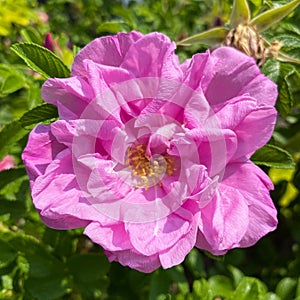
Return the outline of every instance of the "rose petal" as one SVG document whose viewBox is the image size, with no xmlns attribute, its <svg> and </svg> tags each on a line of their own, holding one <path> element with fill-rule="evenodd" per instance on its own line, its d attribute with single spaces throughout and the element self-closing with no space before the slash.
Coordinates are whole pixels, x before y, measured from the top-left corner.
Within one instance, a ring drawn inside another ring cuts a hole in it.
<svg viewBox="0 0 300 300">
<path fill-rule="evenodd" d="M 87 225 L 84 231 L 84 235 L 85 234 L 94 242 L 102 246 L 105 250 L 112 251 L 119 251 L 133 248 L 128 238 L 128 234 L 125 230 L 124 223 L 120 222 L 116 222 L 115 224 L 110 224 L 103 226 L 97 222 L 92 222 Z"/>
<path fill-rule="evenodd" d="M 89 85 L 93 88 L 94 95 L 99 95 L 108 88 L 112 87 L 114 84 L 128 80 L 130 80 L 132 77 L 126 69 L 109 66 L 98 64 L 91 60 L 87 59 L 82 62 L 86 70 L 86 74 Z"/>
<path fill-rule="evenodd" d="M 76 56 L 72 68 L 72 76 L 76 75 L 81 76 L 85 76 L 86 73 L 83 61 L 89 59 L 99 64 L 116 67 L 120 66 L 129 48 L 138 40 L 144 36 L 140 32 L 133 31 L 127 34 L 123 33 L 119 33 L 115 36 L 110 36 L 98 38 L 94 40 L 83 48 Z"/>
<path fill-rule="evenodd" d="M 64 150 L 66 147 L 58 142 L 55 138 L 51 132 L 50 126 L 42 125 L 38 125 L 30 133 L 27 145 L 24 150 L 22 154 L 22 158 L 26 168 L 29 177 L 32 182 L 39 176 L 44 174 L 47 167 L 52 161 L 56 158 L 57 154 Z"/>
<path fill-rule="evenodd" d="M 162 77 L 179 79 L 182 75 L 181 70 L 179 66 L 178 59 L 174 54 L 174 51 L 176 47 L 165 35 L 158 33 L 151 33 L 141 38 L 133 44 L 128 50 L 120 67 L 130 71 L 136 77 Z"/>
<path fill-rule="evenodd" d="M 149 223 L 126 223 L 125 226 L 126 230 L 129 234 L 129 238 L 134 248 L 139 252 L 147 256 L 153 255 L 157 253 L 161 252 L 173 246 L 180 238 L 188 233 L 190 229 L 190 220 L 183 219 L 175 214 L 171 214 L 166 218 Z"/>
<path fill-rule="evenodd" d="M 94 99 L 94 95 L 93 91 L 86 81 L 79 77 L 70 77 L 72 78 L 54 79 L 49 79 L 43 84 L 42 89 L 42 96 L 45 101 L 58 107 L 59 115 L 61 118 L 66 120 L 79 118 L 89 102 Z"/>
<path fill-rule="evenodd" d="M 248 206 L 243 197 L 239 192 L 240 191 L 226 186 L 220 185 L 219 190 L 214 197 L 201 211 L 201 222 L 199 226 L 199 229 L 204 236 L 210 247 L 209 251 L 214 254 L 220 251 L 228 250 L 235 247 L 238 247 L 239 243 L 245 234 L 247 230 L 249 222 Z M 206 245 L 201 245 L 198 240 L 197 247 L 203 248 Z"/>
<path fill-rule="evenodd" d="M 87 225 L 90 220 L 96 220 L 100 218 L 99 213 L 83 196 L 81 191 L 77 183 L 72 166 L 71 152 L 67 149 L 59 154 L 48 166 L 44 174 L 37 177 L 32 186 L 32 196 L 34 204 L 46 224 L 52 228 L 61 229 L 67 229 L 83 227 Z"/>
<path fill-rule="evenodd" d="M 258 104 L 269 105 L 274 105 L 277 97 L 276 85 L 265 76 L 261 74 L 259 69 L 254 59 L 231 47 L 220 47 L 212 52 L 210 57 L 213 63 L 206 68 L 203 75 L 202 86 L 207 100 L 213 105 L 226 102 L 232 98 L 246 94 L 258 100 Z"/>
<path fill-rule="evenodd" d="M 114 261 L 118 262 L 124 266 L 128 266 L 141 272 L 148 273 L 150 273 L 159 268 L 161 264 L 159 259 L 158 254 L 157 254 L 150 256 L 146 256 L 142 254 L 137 253 L 136 251 L 130 250 L 126 250 L 122 251 L 113 251 L 115 252 L 105 251 L 105 252 L 110 262 Z"/>
<path fill-rule="evenodd" d="M 273 184 L 265 173 L 251 162 L 247 163 L 241 164 L 232 164 L 228 166 L 224 179 L 223 184 L 238 189 L 245 199 L 249 209 L 249 222 L 247 231 L 243 238 L 240 242 L 239 247 L 248 247 L 256 243 L 261 237 L 274 230 L 277 225 L 277 212 L 275 207 L 269 194 L 269 190 L 273 188 Z"/>
</svg>

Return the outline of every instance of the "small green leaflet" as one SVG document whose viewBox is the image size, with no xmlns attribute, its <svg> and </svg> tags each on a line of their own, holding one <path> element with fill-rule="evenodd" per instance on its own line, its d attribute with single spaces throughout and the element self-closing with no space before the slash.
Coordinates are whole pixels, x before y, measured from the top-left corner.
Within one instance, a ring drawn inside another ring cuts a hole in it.
<svg viewBox="0 0 300 300">
<path fill-rule="evenodd" d="M 53 119 L 58 117 L 58 114 L 56 106 L 49 104 L 43 104 L 41 105 L 36 107 L 27 112 L 20 118 L 20 122 L 23 127 L 29 126 L 35 124 L 45 121 Z"/>
<path fill-rule="evenodd" d="M 286 116 L 290 113 L 291 109 L 292 109 L 294 100 L 290 82 L 291 82 L 293 76 L 297 76 L 297 72 L 293 65 L 288 64 L 279 62 L 274 59 L 270 59 L 264 64 L 261 71 L 265 74 L 273 81 L 278 85 L 278 99 L 276 105 L 276 107 L 281 115 Z"/>
<path fill-rule="evenodd" d="M 267 292 L 267 288 L 264 283 L 259 280 L 259 279 L 251 277 L 247 277 L 245 276 L 239 284 L 236 289 L 232 298 L 233 299 L 247 300 L 250 299 L 269 299 L 267 298 L 262 298 L 262 296 L 265 296 Z"/>
<path fill-rule="evenodd" d="M 16 70 L 10 66 L 4 65 L 5 64 L 0 64 L 0 97 L 5 96 L 11 93 L 15 92 L 23 87 L 25 82 L 23 75 L 21 74 Z"/>
<path fill-rule="evenodd" d="M 255 164 L 260 165 L 277 168 L 282 168 L 291 169 L 295 167 L 295 163 L 291 155 L 286 151 L 276 146 L 269 144 L 268 144 L 263 147 L 259 149 L 252 155 L 251 159 Z"/>
<path fill-rule="evenodd" d="M 1 248 L 0 255 L 0 269 L 5 267 L 9 265 L 10 263 L 14 261 L 17 256 L 17 252 L 9 243 L 5 241 L 0 239 L 0 250 Z"/>
<path fill-rule="evenodd" d="M 257 16 L 253 19 L 250 22 L 251 25 L 255 25 L 258 31 L 261 32 L 265 31 L 273 25 L 277 23 L 289 14 L 300 4 L 300 0 L 295 0 L 286 4 L 267 11 Z"/>
<path fill-rule="evenodd" d="M 281 299 L 295 299 L 295 296 L 299 296 L 300 295 L 296 295 L 297 291 L 297 284 L 299 287 L 300 282 L 295 278 L 287 277 L 285 277 L 277 284 L 276 289 L 276 293 L 280 298 Z"/>
<path fill-rule="evenodd" d="M 15 168 L 7 170 L 4 170 L 0 172 L 0 189 L 1 189 L 11 182 L 12 182 L 26 175 L 26 172 L 23 166 L 19 168 Z"/>
<path fill-rule="evenodd" d="M 50 104 L 45 104 L 38 106 L 27 112 L 19 119 L 7 124 L 1 129 L 0 134 L 0 157 L 1 157 L 8 153 L 10 147 L 14 143 L 18 141 L 25 136 L 29 131 L 25 129 L 27 126 L 31 126 L 41 122 L 50 120 L 56 118 L 58 115 L 56 107 Z"/>
<path fill-rule="evenodd" d="M 221 43 L 225 38 L 229 31 L 230 30 L 224 27 L 217 27 L 212 29 L 192 36 L 178 42 L 177 41 L 177 45 L 184 46 L 189 46 L 193 44 L 198 44 L 213 45 Z"/>
<path fill-rule="evenodd" d="M 28 133 L 28 131 L 23 128 L 20 123 L 18 119 L 7 124 L 1 128 L 0 135 L 0 157 L 1 159 L 4 155 L 8 154 L 11 148 L 12 144 L 18 141 Z"/>
<path fill-rule="evenodd" d="M 234 0 L 233 2 L 233 6 L 231 15 L 230 20 L 230 24 L 232 28 L 236 27 L 240 24 L 247 24 L 250 20 L 251 16 L 250 11 L 247 0 Z"/>
<path fill-rule="evenodd" d="M 128 32 L 130 29 L 128 25 L 125 22 L 121 21 L 108 21 L 100 24 L 97 29 L 97 32 L 106 32 L 113 33 L 124 32 Z"/>
<path fill-rule="evenodd" d="M 52 52 L 45 48 L 37 44 L 31 43 L 18 43 L 11 46 L 11 50 L 17 54 L 18 56 L 22 58 L 29 68 L 40 74 L 46 78 L 50 78 L 54 77 L 61 78 L 65 78 L 70 76 L 70 71 L 66 65 Z"/>
</svg>

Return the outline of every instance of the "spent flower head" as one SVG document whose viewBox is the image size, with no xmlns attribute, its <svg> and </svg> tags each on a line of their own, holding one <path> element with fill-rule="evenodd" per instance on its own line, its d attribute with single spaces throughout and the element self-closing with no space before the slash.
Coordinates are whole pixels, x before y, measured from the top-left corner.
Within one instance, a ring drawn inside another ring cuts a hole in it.
<svg viewBox="0 0 300 300">
<path fill-rule="evenodd" d="M 300 0 L 294 0 L 286 4 L 269 10 L 251 19 L 251 14 L 247 0 L 234 0 L 229 25 L 225 27 L 217 27 L 184 39 L 178 42 L 177 45 L 185 46 L 189 46 L 193 44 L 204 44 L 213 46 L 220 45 L 231 46 L 258 60 L 260 66 L 262 65 L 268 57 L 273 57 L 280 61 L 285 62 L 300 63 L 300 60 L 290 57 L 279 50 L 283 44 L 279 41 L 269 42 L 266 38 L 262 36 L 262 33 L 273 25 L 277 23 L 289 14 L 300 4 Z"/>
</svg>

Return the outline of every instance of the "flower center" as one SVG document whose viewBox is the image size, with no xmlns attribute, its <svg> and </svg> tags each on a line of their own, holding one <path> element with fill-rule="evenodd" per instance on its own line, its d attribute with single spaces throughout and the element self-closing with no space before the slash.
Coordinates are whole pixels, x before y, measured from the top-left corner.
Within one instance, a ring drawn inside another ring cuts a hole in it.
<svg viewBox="0 0 300 300">
<path fill-rule="evenodd" d="M 176 169 L 174 166 L 174 160 L 172 156 L 166 153 L 162 155 L 156 154 L 150 157 L 146 153 L 146 145 L 139 145 L 134 147 L 129 147 L 127 155 L 127 163 L 137 181 L 136 186 L 138 188 L 143 186 L 146 190 L 150 187 L 157 184 L 162 185 L 161 180 L 165 174 L 171 176 Z"/>
</svg>

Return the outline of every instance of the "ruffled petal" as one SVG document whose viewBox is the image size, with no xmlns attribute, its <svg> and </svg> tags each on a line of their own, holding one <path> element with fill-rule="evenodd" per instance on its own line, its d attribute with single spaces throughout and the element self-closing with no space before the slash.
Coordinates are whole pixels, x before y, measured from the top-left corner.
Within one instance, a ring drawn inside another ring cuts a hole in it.
<svg viewBox="0 0 300 300">
<path fill-rule="evenodd" d="M 123 61 L 125 56 L 132 44 L 133 44 L 138 40 L 143 37 L 143 34 L 135 31 L 131 31 L 130 33 L 119 33 L 115 36 L 111 36 L 101 37 L 94 40 L 87 45 L 76 55 L 72 68 L 72 76 L 77 75 L 84 77 L 86 72 L 84 65 L 84 60 L 88 59 L 94 61 L 95 63 L 110 66 L 119 67 Z"/>
<path fill-rule="evenodd" d="M 28 142 L 22 154 L 22 158 L 26 168 L 28 174 L 31 181 L 32 182 L 39 176 L 44 174 L 46 169 L 51 162 L 56 158 L 57 154 L 64 150 L 66 146 L 59 143 L 56 139 L 51 132 L 50 126 L 42 125 L 38 125 L 30 132 Z"/>
<path fill-rule="evenodd" d="M 237 126 L 235 127 L 234 132 L 236 133 L 238 141 L 237 151 L 235 155 L 231 160 L 237 159 L 245 155 L 249 158 L 255 151 L 265 145 L 270 139 L 275 126 L 277 114 L 275 108 L 271 107 L 262 107 L 254 110 L 246 116 L 244 120 Z"/>
<path fill-rule="evenodd" d="M 114 261 L 118 262 L 124 266 L 128 266 L 129 267 L 145 273 L 150 273 L 159 268 L 161 265 L 158 254 L 152 255 L 150 256 L 146 256 L 137 252 L 133 250 L 126 250 L 122 251 L 115 251 L 113 252 L 109 251 L 105 251 L 106 256 L 107 254 L 108 259 L 110 262 Z"/>
<path fill-rule="evenodd" d="M 196 227 L 197 222 L 195 221 L 190 227 L 190 229 L 187 234 L 182 236 L 172 247 L 164 252 L 159 254 L 159 258 L 162 266 L 165 269 L 172 267 L 179 264 L 183 262 L 186 256 L 192 249 L 195 246 L 197 233 L 197 225 Z"/>
<path fill-rule="evenodd" d="M 99 213 L 83 196 L 75 177 L 72 165 L 72 160 L 70 151 L 66 149 L 59 154 L 47 167 L 44 174 L 37 177 L 32 185 L 32 194 L 33 202 L 45 223 L 50 227 L 57 229 L 69 229 L 83 227 L 87 225 L 90 220 L 95 220 L 99 219 Z"/>
<path fill-rule="evenodd" d="M 276 229 L 277 223 L 277 212 L 269 193 L 269 189 L 273 189 L 273 185 L 269 177 L 258 167 L 251 162 L 240 164 L 230 164 L 228 167 L 222 184 L 232 187 L 239 191 L 247 203 L 249 211 L 249 222 L 247 231 L 239 244 L 239 247 L 248 247 L 254 244 L 262 237 L 268 233 Z"/>
<path fill-rule="evenodd" d="M 102 225 L 98 222 L 92 222 L 85 228 L 84 232 L 92 241 L 102 246 L 105 250 L 110 251 L 122 251 L 132 249 L 132 246 L 129 240 L 128 234 L 125 230 L 124 223 L 120 222 L 116 222 L 113 224 L 109 224 L 105 226 Z"/>
<path fill-rule="evenodd" d="M 196 246 L 211 252 L 216 255 L 222 255 L 232 248 L 239 247 L 248 247 L 253 245 L 262 237 L 276 228 L 277 224 L 277 213 L 273 203 L 269 194 L 269 190 L 273 187 L 272 183 L 266 174 L 252 163 L 236 163 L 228 165 L 222 183 L 220 184 L 218 196 L 207 206 L 201 212 L 201 223 L 198 234 Z"/>
<path fill-rule="evenodd" d="M 237 148 L 236 152 L 231 159 L 234 160 L 241 158 L 245 156 L 249 156 L 268 142 L 271 137 L 276 121 L 277 113 L 273 106 L 257 106 L 255 99 L 247 96 L 240 96 L 229 101 L 216 112 L 214 113 L 220 122 L 220 127 L 232 130 L 237 135 Z"/>
<path fill-rule="evenodd" d="M 120 67 L 121 67 L 131 72 L 136 78 L 143 77 L 162 77 L 172 79 L 181 79 L 182 74 L 177 56 L 174 55 L 174 51 L 176 47 L 175 43 L 172 43 L 169 38 L 162 34 L 155 32 L 146 35 L 133 44 L 129 49 Z"/>
<path fill-rule="evenodd" d="M 220 47 L 212 52 L 210 57 L 212 61 L 204 71 L 202 85 L 207 100 L 213 105 L 224 103 L 233 98 L 239 96 L 246 94 L 256 99 L 257 99 L 259 105 L 274 105 L 277 97 L 277 89 L 275 84 L 269 79 L 261 73 L 254 59 L 231 47 Z"/>
<path fill-rule="evenodd" d="M 153 222 L 139 223 L 125 223 L 126 231 L 128 232 L 130 240 L 134 248 L 139 252 L 143 254 L 148 256 L 153 255 L 156 253 L 162 252 L 167 249 L 170 248 L 180 240 L 180 238 L 188 233 L 190 229 L 190 223 L 192 220 L 192 215 L 189 216 L 190 220 L 187 220 L 174 213 L 167 217 Z"/>
<path fill-rule="evenodd" d="M 45 101 L 49 103 L 57 106 L 60 118 L 67 120 L 80 118 L 81 115 L 90 101 L 95 97 L 94 93 L 91 87 L 85 80 L 80 77 L 69 77 L 71 78 L 56 79 L 58 78 L 49 79 L 43 84 L 42 89 L 42 96 Z"/>
<path fill-rule="evenodd" d="M 214 254 L 218 254 L 221 251 L 225 251 L 235 247 L 238 247 L 239 243 L 247 231 L 249 220 L 248 206 L 244 198 L 239 192 L 240 191 L 230 187 L 224 186 L 221 184 L 218 191 L 215 196 L 201 211 L 199 230 L 204 236 L 210 248 L 209 251 Z M 206 245 L 200 245 L 198 239 L 197 247 L 201 248 Z"/>
<path fill-rule="evenodd" d="M 206 53 L 196 54 L 189 60 L 186 60 L 181 66 L 184 76 L 183 83 L 195 90 L 197 90 L 201 87 L 201 83 L 204 78 L 204 72 L 205 68 L 208 68 L 208 64 L 210 64 L 210 53 L 208 50 Z"/>
<path fill-rule="evenodd" d="M 83 60 L 83 64 L 86 70 L 87 81 L 92 88 L 95 95 L 96 96 L 104 92 L 107 88 L 111 88 L 114 84 L 122 82 L 129 80 L 133 78 L 127 70 L 123 68 L 103 65 L 95 63 L 95 62 L 89 59 Z"/>
</svg>

